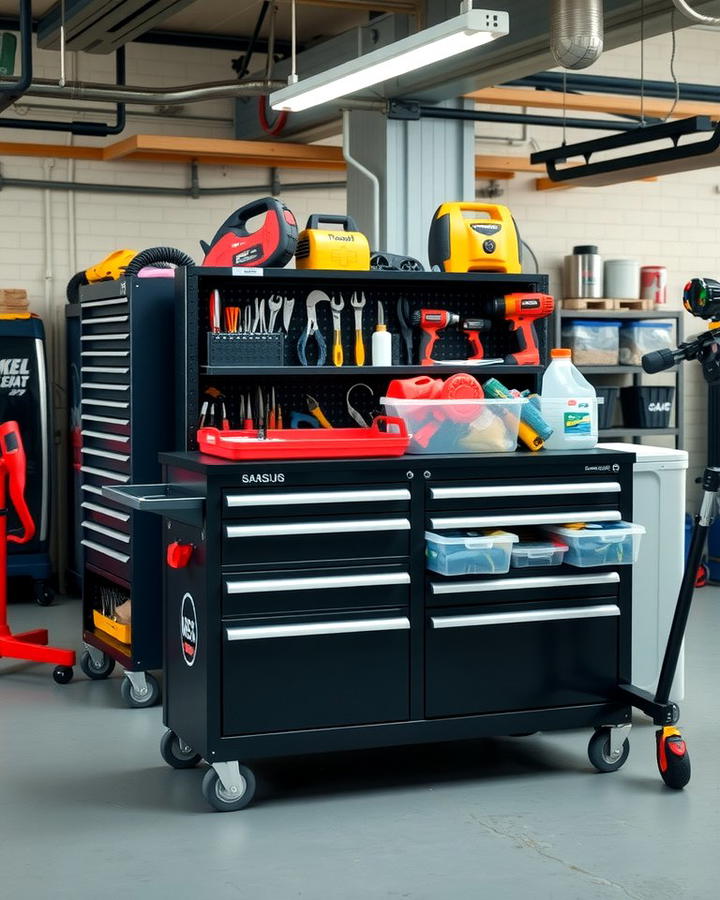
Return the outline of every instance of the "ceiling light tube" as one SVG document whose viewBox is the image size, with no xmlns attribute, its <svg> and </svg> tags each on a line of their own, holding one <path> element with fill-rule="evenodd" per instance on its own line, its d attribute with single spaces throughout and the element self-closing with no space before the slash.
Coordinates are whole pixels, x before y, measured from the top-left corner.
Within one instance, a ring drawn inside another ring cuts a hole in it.
<svg viewBox="0 0 720 900">
<path fill-rule="evenodd" d="M 275 110 L 298 112 L 334 100 L 479 47 L 509 33 L 509 17 L 506 11 L 472 9 L 470 0 L 461 4 L 460 15 L 311 77 L 306 78 L 270 94 L 270 106 Z"/>
</svg>

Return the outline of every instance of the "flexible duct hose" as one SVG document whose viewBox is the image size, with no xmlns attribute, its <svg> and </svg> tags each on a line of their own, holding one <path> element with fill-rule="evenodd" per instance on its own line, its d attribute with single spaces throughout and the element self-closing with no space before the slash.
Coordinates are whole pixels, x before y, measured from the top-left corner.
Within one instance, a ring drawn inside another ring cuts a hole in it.
<svg viewBox="0 0 720 900">
<path fill-rule="evenodd" d="M 125 270 L 125 276 L 136 276 L 140 270 L 146 266 L 156 266 L 162 263 L 171 263 L 177 266 L 194 266 L 195 262 L 192 257 L 182 251 L 175 248 L 167 247 L 153 247 L 140 252 L 132 260 Z"/>
<path fill-rule="evenodd" d="M 685 0 L 673 0 L 674 5 L 685 17 L 698 24 L 720 28 L 720 18 L 716 17 L 707 16 L 697 12 L 689 6 Z"/>
<path fill-rule="evenodd" d="M 568 69 L 583 69 L 594 63 L 601 55 L 603 48 L 603 7 L 602 0 L 551 0 L 550 49 L 557 64 Z M 685 0 L 675 0 L 676 4 Z"/>
</svg>

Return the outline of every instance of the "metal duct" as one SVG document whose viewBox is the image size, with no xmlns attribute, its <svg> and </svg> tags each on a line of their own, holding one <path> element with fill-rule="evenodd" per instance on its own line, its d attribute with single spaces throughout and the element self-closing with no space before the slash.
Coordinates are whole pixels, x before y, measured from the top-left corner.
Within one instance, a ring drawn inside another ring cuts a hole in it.
<svg viewBox="0 0 720 900">
<path fill-rule="evenodd" d="M 63 88 L 58 85 L 57 80 L 43 79 L 36 79 L 26 91 L 26 95 L 59 99 L 119 103 L 128 103 L 152 106 L 182 104 L 212 100 L 262 95 L 274 89 L 285 86 L 284 82 L 259 80 L 243 82 L 221 82 L 166 88 L 129 87 L 77 82 L 67 82 Z"/>
<path fill-rule="evenodd" d="M 603 0 L 551 0 L 550 49 L 557 64 L 567 69 L 584 69 L 594 63 L 601 55 L 603 48 Z"/>
</svg>

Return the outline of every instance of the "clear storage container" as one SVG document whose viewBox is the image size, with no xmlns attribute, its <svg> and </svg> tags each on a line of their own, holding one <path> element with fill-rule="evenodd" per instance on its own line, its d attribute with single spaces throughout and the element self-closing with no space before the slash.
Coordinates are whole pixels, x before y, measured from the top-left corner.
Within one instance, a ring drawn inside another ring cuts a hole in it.
<svg viewBox="0 0 720 900">
<path fill-rule="evenodd" d="M 499 452 L 515 451 L 517 445 L 521 408 L 527 399 L 421 400 L 383 397 L 381 401 L 389 416 L 403 418 L 411 438 L 407 453 L 420 454 L 432 453 L 447 454 Z"/>
<path fill-rule="evenodd" d="M 512 548 L 511 555 L 511 567 L 516 568 L 558 566 L 562 564 L 566 553 L 569 549 L 568 545 L 558 541 L 534 541 L 530 542 L 521 542 Z"/>
<path fill-rule="evenodd" d="M 587 366 L 602 365 L 617 365 L 619 361 L 619 344 L 620 320 L 596 320 L 582 319 L 565 322 L 562 327 L 562 346 L 572 350 L 572 359 L 574 364 Z"/>
<path fill-rule="evenodd" d="M 661 349 L 674 349 L 673 332 L 673 324 L 669 322 L 635 321 L 624 324 L 620 330 L 619 359 L 621 364 L 638 366 L 642 364 L 642 358 L 644 354 Z"/>
<path fill-rule="evenodd" d="M 440 534 L 426 531 L 426 565 L 429 570 L 448 576 L 476 574 L 488 575 L 508 573 L 510 567 L 511 549 L 519 539 L 517 535 L 503 531 L 491 531 L 450 531 Z"/>
<path fill-rule="evenodd" d="M 631 564 L 637 560 L 641 537 L 647 531 L 643 526 L 623 521 L 616 522 L 555 526 L 545 526 L 543 531 L 561 539 L 569 548 L 563 562 L 578 567 L 588 567 Z"/>
</svg>

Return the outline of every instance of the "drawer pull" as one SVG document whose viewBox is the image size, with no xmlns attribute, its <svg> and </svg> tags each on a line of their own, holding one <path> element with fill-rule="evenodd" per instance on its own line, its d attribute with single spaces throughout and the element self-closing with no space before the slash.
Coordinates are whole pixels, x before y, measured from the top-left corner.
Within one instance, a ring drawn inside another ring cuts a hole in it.
<svg viewBox="0 0 720 900">
<path fill-rule="evenodd" d="M 129 423 L 129 419 L 124 419 L 104 416 L 100 416 L 92 414 L 82 414 L 80 418 L 84 421 L 88 421 L 123 426 L 127 426 Z"/>
<path fill-rule="evenodd" d="M 85 335 L 81 336 L 81 342 L 106 341 L 119 341 L 126 340 L 130 337 L 129 333 L 111 333 L 107 334 L 101 334 Z"/>
<path fill-rule="evenodd" d="M 227 641 L 251 640 L 275 638 L 300 637 L 386 631 L 410 630 L 410 623 L 408 617 L 398 617 L 394 618 L 371 619 L 265 626 L 232 627 L 226 628 Z"/>
<path fill-rule="evenodd" d="M 93 373 L 116 374 L 126 374 L 130 371 L 129 367 L 107 366 L 81 366 L 81 373 Z"/>
<path fill-rule="evenodd" d="M 81 507 L 83 508 L 117 520 L 123 522 L 127 522 L 131 514 L 122 512 L 88 501 L 81 502 Z M 98 492 L 102 497 L 102 492 L 98 488 Z"/>
<path fill-rule="evenodd" d="M 81 544 L 86 547 L 125 564 L 129 562 L 130 556 L 103 546 L 93 541 L 85 539 L 81 539 Z"/>
<path fill-rule="evenodd" d="M 128 384 L 122 384 L 82 382 L 81 385 L 81 390 L 102 390 L 118 392 L 126 392 L 130 389 Z"/>
<path fill-rule="evenodd" d="M 100 432 L 87 429 L 83 429 L 80 434 L 84 437 L 90 437 L 105 440 L 110 442 L 126 444 L 129 443 L 129 436 L 116 435 L 111 433 Z"/>
<path fill-rule="evenodd" d="M 503 591 L 512 590 L 526 590 L 542 588 L 574 587 L 596 585 L 616 584 L 620 582 L 620 575 L 615 571 L 586 575 L 540 576 L 532 577 L 504 578 L 490 579 L 481 581 L 450 583 L 431 583 L 431 591 L 435 595 Z"/>
<path fill-rule="evenodd" d="M 81 353 L 81 357 L 129 357 L 130 351 L 128 350 L 120 351 L 99 350 L 95 351 L 84 351 Z"/>
<path fill-rule="evenodd" d="M 103 496 L 102 489 L 92 485 L 86 484 L 81 485 L 81 490 L 87 492 L 95 494 L 102 497 Z"/>
<path fill-rule="evenodd" d="M 311 522 L 289 523 L 270 525 L 226 525 L 226 532 L 228 539 L 285 536 L 308 534 L 361 533 L 410 530 L 410 522 L 406 519 L 387 519 L 385 520 L 356 520 L 333 522 Z"/>
<path fill-rule="evenodd" d="M 278 591 L 291 591 L 324 590 L 360 587 L 369 587 L 410 584 L 410 575 L 406 572 L 364 574 L 322 577 L 282 578 L 259 580 L 248 580 L 226 581 L 226 588 L 228 595 L 252 593 L 272 593 Z"/>
<path fill-rule="evenodd" d="M 431 518 L 432 529 L 447 529 L 491 527 L 503 527 L 527 525 L 600 522 L 621 521 L 622 517 L 618 510 L 606 510 L 580 511 L 573 510 L 545 513 L 536 513 L 508 515 L 503 513 L 484 516 L 445 516 Z"/>
<path fill-rule="evenodd" d="M 118 297 L 114 298 L 95 301 L 81 301 L 82 305 L 82 309 L 111 305 L 126 304 L 127 302 L 127 297 Z M 84 321 L 93 321 L 89 318 Z"/>
<path fill-rule="evenodd" d="M 121 462 L 128 462 L 130 458 L 129 454 L 124 454 L 87 447 L 81 448 L 81 453 L 84 455 L 96 456 Z"/>
<path fill-rule="evenodd" d="M 95 475 L 111 481 L 115 481 L 123 483 L 128 483 L 130 476 L 112 471 L 84 465 L 81 468 L 81 472 L 88 474 Z"/>
<path fill-rule="evenodd" d="M 431 496 L 433 500 L 471 499 L 516 497 L 529 495 L 536 496 L 605 493 L 617 493 L 621 491 L 621 485 L 617 482 L 590 482 L 586 483 L 534 484 L 491 486 L 472 486 L 431 488 Z"/>
<path fill-rule="evenodd" d="M 82 405 L 89 406 L 106 407 L 116 409 L 128 409 L 130 404 L 128 402 L 103 399 L 97 399 L 83 398 L 81 401 Z"/>
<path fill-rule="evenodd" d="M 406 489 L 380 489 L 372 490 L 317 491 L 313 492 L 292 492 L 268 494 L 227 494 L 226 499 L 227 508 L 233 508 L 255 506 L 282 506 L 286 505 L 352 503 L 395 501 L 410 500 L 410 491 Z"/>
<path fill-rule="evenodd" d="M 108 324 L 112 323 L 127 322 L 129 321 L 129 314 L 118 314 L 120 315 L 115 315 L 85 318 L 82 324 L 85 325 Z"/>
<path fill-rule="evenodd" d="M 431 617 L 431 622 L 434 629 L 471 627 L 495 625 L 534 623 L 620 616 L 620 610 L 615 603 L 591 606 L 549 609 L 487 614 Z"/>
<path fill-rule="evenodd" d="M 87 529 L 98 533 L 123 543 L 130 543 L 130 536 L 88 520 L 83 520 L 82 526 Z"/>
</svg>

